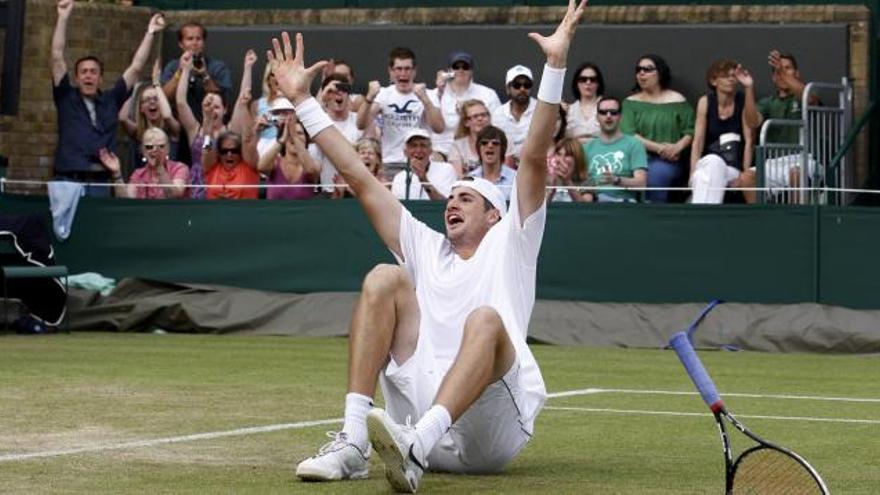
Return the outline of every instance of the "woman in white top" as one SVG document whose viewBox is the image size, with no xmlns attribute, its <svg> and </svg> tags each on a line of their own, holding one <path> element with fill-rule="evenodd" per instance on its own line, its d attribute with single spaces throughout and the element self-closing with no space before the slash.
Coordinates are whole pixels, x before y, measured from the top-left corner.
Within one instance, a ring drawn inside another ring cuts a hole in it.
<svg viewBox="0 0 880 495">
<path fill-rule="evenodd" d="M 604 93 L 604 79 L 600 70 L 597 65 L 591 62 L 584 62 L 573 73 L 571 84 L 571 90 L 576 99 L 567 109 L 567 119 L 566 137 L 575 138 L 585 143 L 599 134 L 599 125 L 596 112 L 598 101 Z"/>
<path fill-rule="evenodd" d="M 460 177 L 468 175 L 473 170 L 480 166 L 480 158 L 477 149 L 477 134 L 491 124 L 491 116 L 487 107 L 481 100 L 471 99 L 463 102 L 459 110 L 459 122 L 454 136 L 455 140 L 450 150 L 449 161 L 455 169 L 456 174 Z"/>
</svg>

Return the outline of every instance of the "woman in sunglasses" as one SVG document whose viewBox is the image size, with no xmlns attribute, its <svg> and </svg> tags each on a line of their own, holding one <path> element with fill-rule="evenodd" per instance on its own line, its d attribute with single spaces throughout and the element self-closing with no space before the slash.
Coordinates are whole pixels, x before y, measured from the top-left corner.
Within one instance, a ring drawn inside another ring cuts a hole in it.
<svg viewBox="0 0 880 495">
<path fill-rule="evenodd" d="M 232 131 L 224 131 L 216 138 L 216 147 L 204 151 L 202 155 L 202 166 L 204 170 L 206 185 L 211 186 L 207 188 L 206 199 L 258 199 L 259 195 L 258 186 L 260 182 L 260 178 L 254 165 L 258 159 L 255 143 L 257 139 L 251 139 L 244 145 L 241 135 Z"/>
<path fill-rule="evenodd" d="M 454 136 L 455 140 L 450 150 L 449 161 L 455 169 L 457 176 L 465 176 L 480 165 L 480 158 L 477 148 L 477 135 L 484 129 L 491 124 L 491 117 L 488 107 L 480 100 L 474 99 L 464 101 L 459 109 L 459 122 Z"/>
<path fill-rule="evenodd" d="M 571 84 L 571 90 L 576 99 L 567 109 L 567 121 L 566 136 L 578 139 L 583 144 L 599 134 L 599 125 L 596 114 L 597 103 L 604 94 L 604 78 L 598 66 L 591 62 L 584 62 L 573 73 Z"/>
<path fill-rule="evenodd" d="M 135 163 L 144 161 L 144 156 L 141 152 L 141 145 L 146 130 L 153 128 L 162 129 L 169 138 L 168 146 L 166 151 L 170 158 L 176 159 L 178 139 L 181 127 L 179 121 L 173 116 L 170 104 L 161 87 L 159 80 L 160 71 L 159 60 L 157 59 L 153 69 L 152 83 L 145 83 L 138 86 L 131 98 L 126 101 L 119 113 L 119 119 L 126 133 L 136 142 Z M 137 104 L 137 112 L 132 112 L 132 104 Z"/>
<path fill-rule="evenodd" d="M 141 148 L 145 164 L 133 171 L 127 185 L 121 174 L 120 162 L 117 156 L 107 149 L 100 149 L 99 158 L 101 162 L 110 172 L 113 179 L 115 196 L 122 198 L 151 199 L 171 199 L 187 197 L 187 186 L 189 182 L 189 169 L 185 164 L 168 159 L 169 138 L 166 133 L 158 127 L 152 127 L 144 131 Z"/>
<path fill-rule="evenodd" d="M 262 173 L 268 175 L 270 185 L 291 187 L 273 187 L 268 189 L 266 198 L 271 200 L 280 199 L 294 200 L 315 198 L 322 167 L 312 157 L 307 148 L 309 140 L 303 127 L 294 114 L 290 114 L 286 119 L 279 131 L 281 136 L 260 156 L 258 169 Z"/>
<path fill-rule="evenodd" d="M 686 151 L 693 139 L 695 117 L 693 108 L 680 93 L 669 88 L 671 77 L 671 71 L 663 58 L 657 55 L 650 54 L 640 57 L 635 70 L 636 83 L 632 94 L 624 100 L 622 116 L 621 129 L 624 133 L 635 135 L 644 145 L 648 153 L 648 188 L 668 188 L 673 186 L 683 177 L 681 161 L 687 158 Z M 664 203 L 669 201 L 669 190 L 660 190 L 646 191 L 646 199 L 652 202 Z"/>
</svg>

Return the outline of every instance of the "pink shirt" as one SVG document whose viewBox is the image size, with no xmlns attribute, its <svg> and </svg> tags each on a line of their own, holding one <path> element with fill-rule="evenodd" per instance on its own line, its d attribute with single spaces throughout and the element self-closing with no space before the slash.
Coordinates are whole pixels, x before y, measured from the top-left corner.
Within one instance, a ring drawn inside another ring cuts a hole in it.
<svg viewBox="0 0 880 495">
<path fill-rule="evenodd" d="M 129 185 L 139 185 L 135 189 L 136 197 L 140 199 L 165 199 L 170 197 L 168 188 L 155 186 L 160 182 L 159 177 L 150 166 L 142 166 L 134 171 L 131 175 L 129 181 Z M 167 160 L 165 164 L 165 169 L 169 178 L 170 183 L 177 181 L 188 185 L 190 178 L 189 168 L 185 164 L 175 161 Z M 187 189 L 183 197 L 189 197 L 189 190 Z"/>
</svg>

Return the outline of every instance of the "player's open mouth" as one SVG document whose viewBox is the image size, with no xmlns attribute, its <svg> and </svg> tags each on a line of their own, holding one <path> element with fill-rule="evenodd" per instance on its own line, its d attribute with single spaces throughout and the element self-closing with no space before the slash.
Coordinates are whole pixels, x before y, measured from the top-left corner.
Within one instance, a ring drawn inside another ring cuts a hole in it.
<svg viewBox="0 0 880 495">
<path fill-rule="evenodd" d="M 447 214 L 446 219 L 447 224 L 451 226 L 451 225 L 455 225 L 463 223 L 464 219 L 459 215 L 455 213 L 449 213 L 451 214 Z"/>
</svg>

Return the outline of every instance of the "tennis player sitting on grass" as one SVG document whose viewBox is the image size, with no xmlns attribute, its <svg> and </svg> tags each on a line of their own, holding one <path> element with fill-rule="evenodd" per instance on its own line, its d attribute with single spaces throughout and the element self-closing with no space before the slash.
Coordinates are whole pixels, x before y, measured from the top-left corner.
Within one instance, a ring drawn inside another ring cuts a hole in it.
<svg viewBox="0 0 880 495">
<path fill-rule="evenodd" d="M 356 153 L 308 91 L 312 81 L 326 62 L 305 67 L 302 35 L 296 34 L 295 56 L 287 33 L 283 33 L 283 48 L 276 38 L 269 56 L 282 94 L 294 102 L 299 120 L 354 191 L 380 237 L 397 258 L 400 265 L 379 265 L 366 276 L 350 327 L 349 371 L 343 430 L 316 454 L 297 465 L 297 476 L 307 481 L 367 478 L 371 443 L 385 463 L 388 480 L 397 491 L 414 492 L 425 469 L 462 473 L 496 473 L 521 450 L 532 436 L 535 418 L 547 397 L 542 376 L 525 339 L 535 296 L 536 264 L 545 224 L 546 151 L 551 145 L 563 86 L 568 49 L 587 2 L 570 0 L 565 17 L 551 37 L 530 33 L 547 58 L 532 124 L 528 134 L 509 209 L 499 188 L 484 179 L 455 182 L 444 212 L 446 236 L 417 221 L 365 167 Z M 381 384 L 387 410 L 372 408 L 377 380 Z"/>
</svg>

